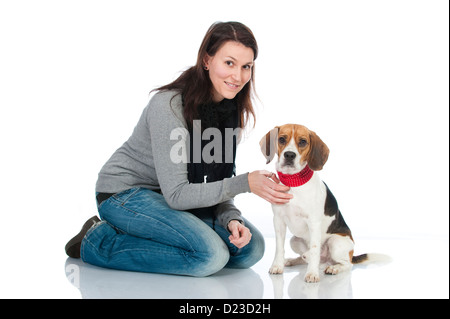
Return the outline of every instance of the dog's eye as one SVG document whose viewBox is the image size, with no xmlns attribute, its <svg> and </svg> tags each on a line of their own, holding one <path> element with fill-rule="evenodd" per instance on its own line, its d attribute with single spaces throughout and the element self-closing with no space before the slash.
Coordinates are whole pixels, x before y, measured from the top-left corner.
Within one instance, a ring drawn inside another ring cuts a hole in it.
<svg viewBox="0 0 450 319">
<path fill-rule="evenodd" d="M 278 140 L 279 143 L 283 145 L 287 142 L 286 141 L 285 137 L 280 137 Z"/>
<path fill-rule="evenodd" d="M 299 147 L 305 147 L 307 144 L 307 140 L 303 139 L 300 139 L 299 144 L 298 143 Z"/>
</svg>

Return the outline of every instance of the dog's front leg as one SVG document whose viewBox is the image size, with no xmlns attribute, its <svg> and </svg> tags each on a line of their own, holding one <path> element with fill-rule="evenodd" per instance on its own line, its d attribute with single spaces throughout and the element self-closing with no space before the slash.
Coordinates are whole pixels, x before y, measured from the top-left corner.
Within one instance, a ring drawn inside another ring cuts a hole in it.
<svg viewBox="0 0 450 319">
<path fill-rule="evenodd" d="M 285 245 L 286 225 L 282 218 L 274 211 L 274 224 L 276 239 L 276 248 L 275 257 L 271 267 L 269 271 L 270 274 L 279 274 L 283 273 L 284 269 L 285 260 L 284 259 L 285 254 L 284 243 Z"/>
<path fill-rule="evenodd" d="M 310 234 L 310 249 L 308 253 L 308 264 L 307 271 L 305 277 L 306 282 L 314 283 L 320 281 L 319 272 L 320 259 L 321 245 L 321 226 L 320 222 L 311 222 L 308 223 Z"/>
</svg>

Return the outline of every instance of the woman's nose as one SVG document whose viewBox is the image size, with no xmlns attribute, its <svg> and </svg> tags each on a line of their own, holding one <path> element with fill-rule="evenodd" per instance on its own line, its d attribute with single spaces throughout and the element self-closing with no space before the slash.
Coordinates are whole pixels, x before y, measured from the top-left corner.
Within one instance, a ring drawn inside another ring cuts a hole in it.
<svg viewBox="0 0 450 319">
<path fill-rule="evenodd" d="M 232 75 L 233 80 L 237 81 L 235 82 L 240 82 L 241 80 L 241 72 L 240 68 L 236 68 L 236 71 L 235 69 Z"/>
</svg>

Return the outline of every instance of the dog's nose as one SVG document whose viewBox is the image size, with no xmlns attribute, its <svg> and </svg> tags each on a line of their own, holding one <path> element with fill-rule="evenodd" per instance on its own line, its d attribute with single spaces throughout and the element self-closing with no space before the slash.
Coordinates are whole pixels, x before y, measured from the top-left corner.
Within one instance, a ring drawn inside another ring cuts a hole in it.
<svg viewBox="0 0 450 319">
<path fill-rule="evenodd" d="M 288 151 L 284 153 L 284 156 L 286 160 L 291 160 L 295 159 L 296 155 L 295 153 L 291 151 Z"/>
</svg>

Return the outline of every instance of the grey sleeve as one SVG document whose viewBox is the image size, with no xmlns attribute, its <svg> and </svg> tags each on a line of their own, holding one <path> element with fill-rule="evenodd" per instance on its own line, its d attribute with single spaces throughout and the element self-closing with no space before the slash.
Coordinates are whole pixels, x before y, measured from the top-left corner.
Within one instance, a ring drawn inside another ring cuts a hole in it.
<svg viewBox="0 0 450 319">
<path fill-rule="evenodd" d="M 242 218 L 241 213 L 236 207 L 234 204 L 234 201 L 235 200 L 231 199 L 219 204 L 216 208 L 215 213 L 215 217 L 216 217 L 219 224 L 227 230 L 228 223 L 232 220 L 237 220 L 243 224 L 244 224 L 244 220 Z"/>
<path fill-rule="evenodd" d="M 238 194 L 246 192 L 250 192 L 248 181 L 248 173 L 242 174 L 234 177 L 211 183 L 191 184 L 188 181 L 186 160 L 174 160 L 174 155 L 178 154 L 175 150 L 180 150 L 180 145 L 184 145 L 189 148 L 189 141 L 185 123 L 182 117 L 181 96 L 175 96 L 172 100 L 173 92 L 164 92 L 156 94 L 152 99 L 148 109 L 147 119 L 150 132 L 153 157 L 156 174 L 163 194 L 169 206 L 174 209 L 185 210 L 196 208 L 213 206 L 233 198 Z"/>
</svg>

